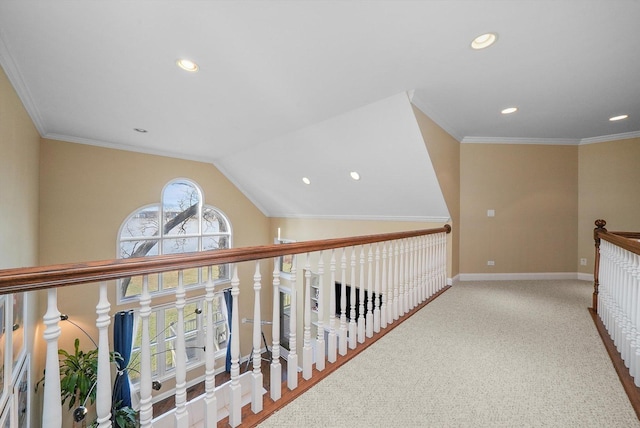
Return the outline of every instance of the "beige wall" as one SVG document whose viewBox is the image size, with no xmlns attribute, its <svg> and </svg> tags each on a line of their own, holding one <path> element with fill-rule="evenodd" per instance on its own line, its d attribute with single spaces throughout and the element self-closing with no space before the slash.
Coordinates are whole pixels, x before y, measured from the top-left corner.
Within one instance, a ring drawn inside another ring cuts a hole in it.
<svg viewBox="0 0 640 428">
<path fill-rule="evenodd" d="M 420 129 L 432 162 L 451 217 L 452 231 L 449 238 L 450 241 L 448 259 L 449 264 L 448 277 L 452 278 L 459 274 L 460 234 L 459 228 L 460 222 L 460 143 L 414 106 L 413 109 Z"/>
<path fill-rule="evenodd" d="M 14 90 L 1 68 L 0 70 L 0 264 L 0 268 L 21 267 L 37 265 L 38 261 L 37 247 L 38 229 L 38 165 L 40 136 Z"/>
<path fill-rule="evenodd" d="M 163 188 L 171 179 L 188 178 L 199 184 L 203 191 L 205 203 L 215 206 L 227 215 L 233 227 L 233 247 L 261 245 L 269 242 L 269 220 L 232 184 L 211 164 L 44 139 L 41 146 L 40 219 L 40 260 L 43 265 L 116 258 L 116 240 L 121 224 L 132 212 L 145 205 L 159 202 Z M 96 339 L 97 333 L 95 327 L 97 296 L 97 287 L 93 284 L 63 288 L 58 291 L 59 311 L 68 314 Z M 252 318 L 254 265 L 241 264 L 239 270 L 241 281 L 240 316 Z M 71 349 L 73 340 L 78 336 L 84 348 L 89 348 L 89 340 L 76 328 L 65 323 L 60 341 L 60 348 Z M 109 287 L 109 298 L 113 312 L 136 305 L 116 306 L 116 287 Z M 273 266 L 264 264 L 261 269 L 263 277 L 269 278 Z M 251 345 L 250 341 L 241 345 L 242 356 L 250 353 Z M 244 337 L 250 338 L 251 324 L 241 325 Z M 263 299 L 263 311 L 270 312 L 271 299 Z M 154 304 L 174 297 L 154 300 Z"/>
<path fill-rule="evenodd" d="M 460 267 L 461 273 L 528 273 L 577 272 L 578 185 L 578 146 L 486 144 L 461 144 L 461 182 Z M 495 210 L 495 217 L 486 217 L 489 209 Z M 495 266 L 487 266 L 487 260 L 495 260 Z"/>
<path fill-rule="evenodd" d="M 38 264 L 38 167 L 40 137 L 38 132 L 2 69 L 0 67 L 0 269 L 18 267 L 34 266 Z M 25 348 L 30 354 L 33 350 L 33 340 L 37 316 L 37 311 L 31 309 L 37 305 L 37 293 L 28 293 L 27 302 L 29 309 L 25 315 L 26 336 Z M 34 398 L 31 417 L 35 427 L 40 420 L 38 399 Z M 31 359 L 31 375 L 34 382 L 38 380 L 41 373 L 36 358 Z M 10 373 L 9 368 L 5 368 L 5 373 Z M 20 334 L 20 330 L 13 334 Z"/>
<path fill-rule="evenodd" d="M 588 266 L 579 266 L 580 273 L 593 274 L 594 250 L 593 232 L 595 219 L 605 219 L 607 223 L 606 229 L 613 231 L 640 231 L 640 138 L 621 140 L 579 146 L 579 191 L 578 254 L 580 258 L 587 258 Z"/>
</svg>

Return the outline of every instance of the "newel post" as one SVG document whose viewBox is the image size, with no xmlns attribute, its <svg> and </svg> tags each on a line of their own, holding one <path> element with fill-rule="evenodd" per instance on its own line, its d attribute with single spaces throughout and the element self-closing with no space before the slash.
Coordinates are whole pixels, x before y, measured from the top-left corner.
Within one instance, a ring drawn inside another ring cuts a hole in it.
<svg viewBox="0 0 640 428">
<path fill-rule="evenodd" d="M 592 307 L 595 313 L 597 313 L 598 307 L 599 281 L 600 247 L 600 238 L 599 233 L 607 231 L 606 227 L 606 221 L 602 219 L 599 219 L 595 221 L 594 235 L 595 247 L 594 275 L 594 287 Z"/>
</svg>

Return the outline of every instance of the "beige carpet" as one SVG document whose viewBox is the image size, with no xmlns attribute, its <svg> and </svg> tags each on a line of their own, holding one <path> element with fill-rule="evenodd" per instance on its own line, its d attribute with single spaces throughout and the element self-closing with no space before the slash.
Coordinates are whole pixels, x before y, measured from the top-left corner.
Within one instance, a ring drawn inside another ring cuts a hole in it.
<svg viewBox="0 0 640 428">
<path fill-rule="evenodd" d="M 500 281 L 457 284 L 437 299 L 309 391 L 262 423 L 261 427 L 594 427 L 640 427 L 639 423 L 618 379 L 587 309 L 591 301 L 592 284 L 581 281 Z"/>
</svg>

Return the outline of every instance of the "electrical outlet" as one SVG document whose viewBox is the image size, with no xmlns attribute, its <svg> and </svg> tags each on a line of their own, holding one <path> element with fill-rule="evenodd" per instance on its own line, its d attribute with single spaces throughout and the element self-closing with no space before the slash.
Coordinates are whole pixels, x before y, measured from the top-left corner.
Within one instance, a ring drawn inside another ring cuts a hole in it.
<svg viewBox="0 0 640 428">
<path fill-rule="evenodd" d="M 580 265 L 585 266 L 587 265 L 587 259 L 585 258 L 581 258 L 580 261 Z"/>
<path fill-rule="evenodd" d="M 487 260 L 487 265 L 489 266 L 493 266 L 495 265 L 495 261 L 491 260 L 489 260 L 488 262 Z"/>
</svg>

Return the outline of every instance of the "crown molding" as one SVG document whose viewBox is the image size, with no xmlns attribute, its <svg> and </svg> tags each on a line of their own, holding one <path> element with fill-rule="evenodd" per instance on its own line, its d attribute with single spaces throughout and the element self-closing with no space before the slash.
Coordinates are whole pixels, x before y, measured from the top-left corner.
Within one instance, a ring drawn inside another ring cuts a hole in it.
<svg viewBox="0 0 640 428">
<path fill-rule="evenodd" d="M 410 94 L 410 102 L 440 127 L 446 132 L 459 142 L 462 142 L 462 137 L 456 133 L 452 127 L 450 126 L 441 118 L 422 100 L 420 98 L 419 94 L 414 91 L 414 92 Z"/>
<path fill-rule="evenodd" d="M 53 133 L 49 133 L 42 136 L 43 139 L 47 139 L 71 143 L 87 145 L 110 149 L 126 151 L 180 159 L 204 163 L 213 163 L 213 159 L 209 159 L 201 156 L 191 156 L 176 152 L 159 150 L 155 149 L 122 144 L 71 136 Z"/>
<path fill-rule="evenodd" d="M 526 138 L 516 137 L 512 138 L 498 137 L 464 137 L 461 141 L 461 143 L 468 144 L 517 144 L 548 145 L 579 145 L 581 141 L 580 139 L 553 138 Z"/>
<path fill-rule="evenodd" d="M 345 220 L 368 221 L 388 221 L 411 222 L 446 223 L 452 220 L 450 217 L 440 216 L 383 216 L 351 215 L 323 215 L 301 214 L 292 214 L 274 213 L 268 217 L 275 218 L 306 219 L 327 220 Z"/>
<path fill-rule="evenodd" d="M 636 138 L 640 138 L 640 131 L 636 131 L 632 132 L 623 133 L 587 138 L 583 138 L 580 142 L 581 145 L 584 145 L 597 143 L 620 140 Z"/>
</svg>

